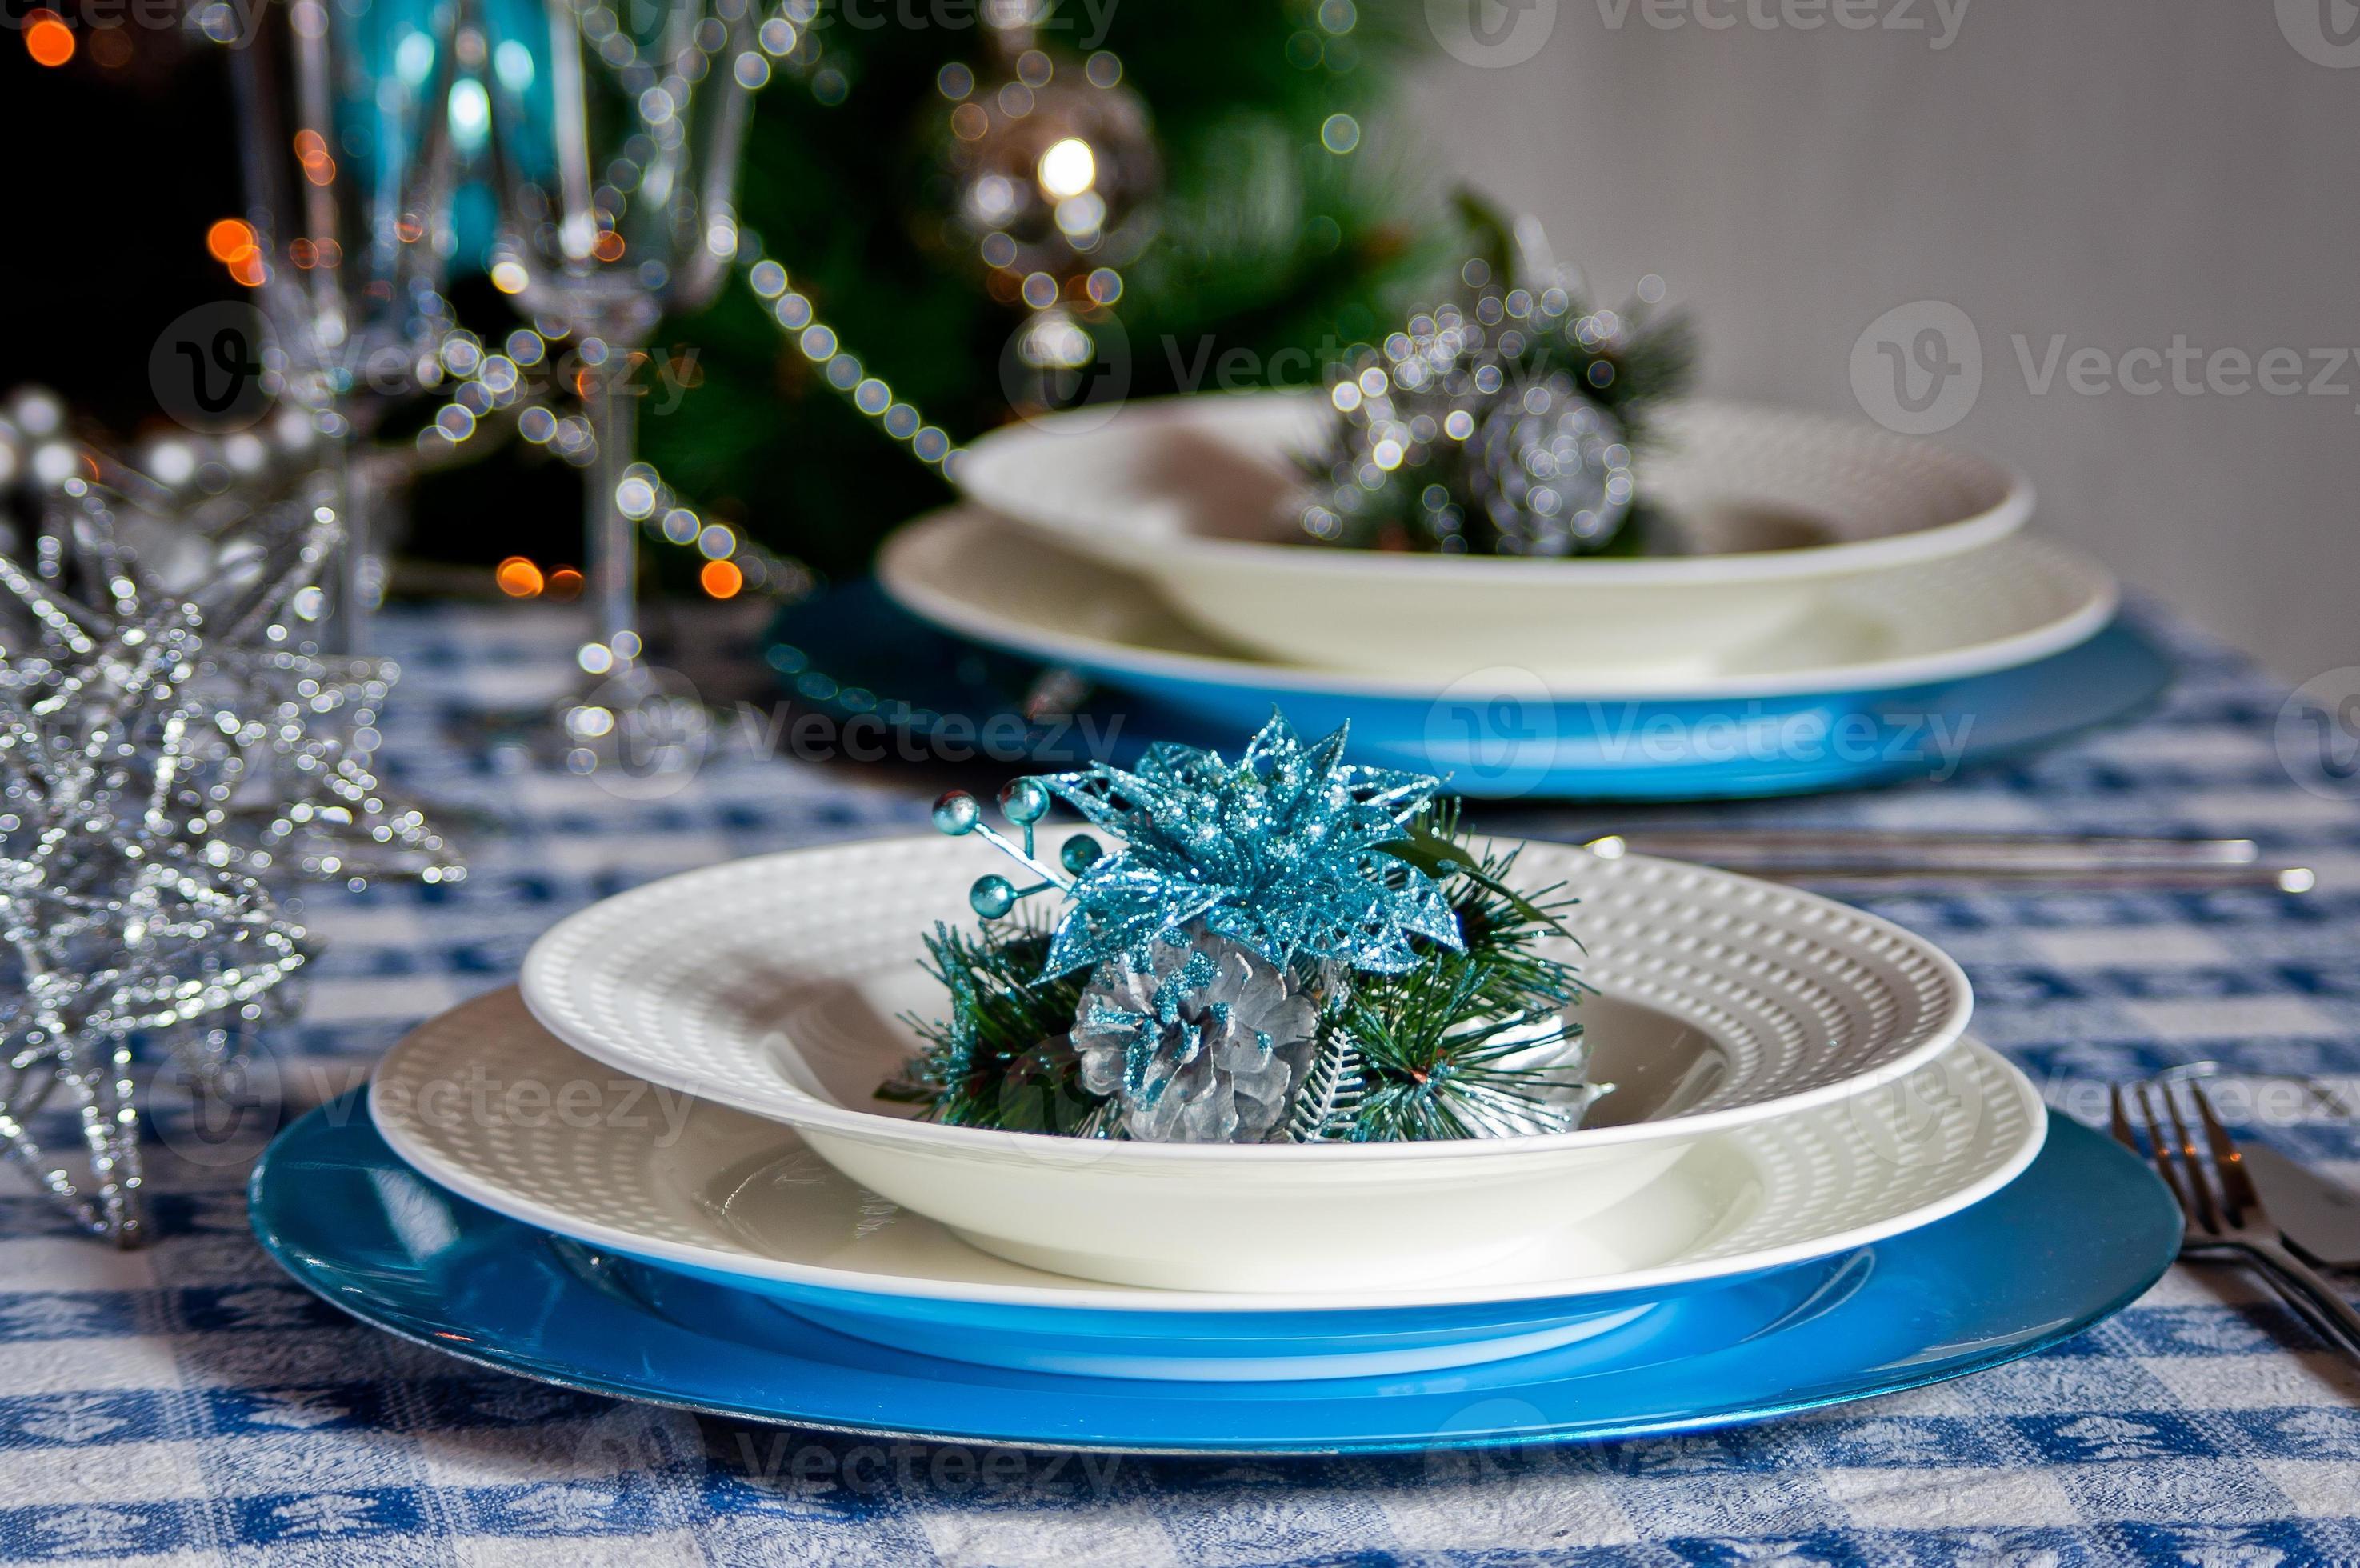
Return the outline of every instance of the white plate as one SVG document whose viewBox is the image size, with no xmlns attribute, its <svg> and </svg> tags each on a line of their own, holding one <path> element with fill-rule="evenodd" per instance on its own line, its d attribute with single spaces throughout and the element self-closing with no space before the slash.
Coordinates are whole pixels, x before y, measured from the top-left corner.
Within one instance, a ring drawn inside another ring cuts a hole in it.
<svg viewBox="0 0 2360 1568">
<path fill-rule="evenodd" d="M 1373 1287 L 1485 1266 L 1534 1236 L 1605 1212 L 1664 1173 L 1701 1136 L 1851 1097 L 1904 1075 L 1961 1037 L 1972 1004 L 1966 976 L 1937 947 L 1889 922 L 1815 896 L 1699 866 L 1634 856 L 1609 862 L 1565 844 L 1527 844 L 1517 876 L 1529 887 L 1562 882 L 1583 900 L 1571 921 L 1585 951 L 1563 950 L 1601 994 L 1584 1004 L 1597 1076 L 1620 1085 L 1576 1132 L 1519 1138 L 1330 1145 L 1173 1145 L 1077 1139 L 917 1122 L 871 1092 L 919 1043 L 902 1012 L 942 1013 L 943 989 L 919 968 L 922 935 L 937 921 L 970 922 L 965 892 L 999 858 L 979 844 L 930 835 L 763 855 L 671 877 L 607 899 L 558 923 L 527 954 L 520 990 L 537 1018 L 567 1043 L 627 1073 L 795 1126 L 813 1149 L 852 1178 L 1003 1258 L 1081 1277 L 1168 1288 L 1285 1291 L 1314 1282 Z"/>
<path fill-rule="evenodd" d="M 1967 555 L 1819 589 L 1811 614 L 1794 628 L 1685 666 L 1637 671 L 1594 669 L 1556 675 L 1489 661 L 1473 650 L 1443 655 L 1415 674 L 1275 665 L 1242 657 L 1185 624 L 1136 580 L 1036 540 L 972 510 L 938 513 L 903 527 L 888 540 L 878 563 L 879 579 L 895 600 L 920 617 L 981 642 L 1098 675 L 1341 696 L 1433 698 L 1476 676 L 1488 690 L 1526 691 L 1562 702 L 1640 697 L 1699 700 L 1890 691 L 2016 668 L 2084 642 L 2111 620 L 2119 604 L 2114 578 L 2091 559 L 2052 541 L 2023 535 Z"/>
<path fill-rule="evenodd" d="M 1931 1223 L 1999 1189 L 2034 1158 L 2045 1136 L 2045 1112 L 2027 1080 L 1994 1054 L 1970 1041 L 1947 1053 L 1908 1090 L 1779 1118 L 1704 1139 L 1661 1179 L 1589 1225 L 1550 1232 L 1492 1268 L 1420 1286 L 1377 1290 L 1327 1288 L 1284 1295 L 1162 1291 L 1089 1284 L 993 1258 L 838 1175 L 779 1124 L 616 1075 L 563 1046 L 533 1021 L 512 989 L 472 1001 L 424 1025 L 382 1059 L 371 1083 L 375 1124 L 401 1158 L 432 1180 L 508 1216 L 597 1247 L 718 1279 L 780 1299 L 805 1316 L 904 1348 L 1009 1365 L 1138 1376 L 1256 1377 L 1377 1371 L 1346 1323 L 1291 1323 L 1276 1314 L 1350 1312 L 1371 1329 L 1386 1369 L 1455 1364 L 1513 1353 L 1535 1333 L 1555 1342 L 1628 1319 L 1631 1307 L 1694 1286 L 1824 1258 Z M 1485 1306 L 1503 1310 L 1414 1317 L 1406 1310 Z M 946 1315 L 940 1302 L 1011 1311 Z M 1546 1313 L 1506 1304 L 1557 1302 Z"/>
<path fill-rule="evenodd" d="M 1689 554 L 1544 561 L 1337 550 L 1302 542 L 1286 517 L 1297 453 L 1313 446 L 1333 412 L 1316 391 L 1144 400 L 1114 414 L 1091 409 L 1006 427 L 970 448 L 956 477 L 969 498 L 1066 548 L 1140 577 L 1191 621 L 1244 648 L 1279 660 L 1402 676 L 1509 664 L 1550 678 L 1662 679 L 1686 672 L 1800 624 L 1819 589 L 1852 576 L 1936 561 L 1989 545 L 2023 526 L 2034 506 L 2029 483 L 1999 464 L 1861 424 L 1773 408 L 1697 401 L 1664 410 L 1656 421 L 1661 442 L 1639 463 L 1641 495 L 1667 516 Z"/>
</svg>

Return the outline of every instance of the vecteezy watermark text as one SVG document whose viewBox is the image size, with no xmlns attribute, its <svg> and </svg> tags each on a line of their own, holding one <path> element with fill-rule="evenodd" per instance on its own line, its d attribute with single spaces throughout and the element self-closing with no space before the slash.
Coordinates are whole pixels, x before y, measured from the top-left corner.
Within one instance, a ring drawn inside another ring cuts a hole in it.
<svg viewBox="0 0 2360 1568">
<path fill-rule="evenodd" d="M 802 762 L 844 760 L 867 763 L 896 758 L 909 762 L 1035 762 L 1062 765 L 1111 760 L 1124 724 L 1121 714 L 1045 714 L 1032 721 L 1010 712 L 980 721 L 960 713 L 935 714 L 924 726 L 893 721 L 878 710 L 837 717 L 808 711 L 791 714 L 784 706 L 738 702 L 734 731 L 739 746 L 750 756 L 766 759 L 784 756 Z"/>
<path fill-rule="evenodd" d="M 890 27 L 906 31 L 966 31 L 989 25 L 1003 12 L 1021 16 L 1031 31 L 1076 46 L 1085 52 L 1098 49 L 1107 39 L 1120 0 L 817 0 L 805 28 L 818 32 L 836 22 L 857 31 L 872 32 Z"/>
<path fill-rule="evenodd" d="M 1946 49 L 1955 41 L 1972 0 L 1595 0 L 1601 23 L 1612 32 L 1623 29 L 1634 14 L 1644 26 L 1664 32 L 1691 27 L 1709 32 L 1723 32 L 1741 27 L 1754 31 L 1815 32 L 1827 27 L 1853 32 L 1874 31 L 1926 34 L 1929 50 Z"/>
<path fill-rule="evenodd" d="M 2248 346 L 2194 343 L 2185 332 L 2172 332 L 2168 340 L 2116 349 L 2076 340 L 2069 332 L 2008 333 L 2006 357 L 2028 396 L 2215 397 L 2328 397 L 2353 400 L 2360 350 L 2337 344 Z M 1931 434 L 1956 425 L 1975 407 L 1987 375 L 1983 334 L 1966 312 L 1951 302 L 1928 299 L 1897 306 L 1878 316 L 1854 341 L 1849 376 L 1860 408 L 1880 424 L 1904 434 Z"/>
<path fill-rule="evenodd" d="M 432 1077 L 415 1083 L 398 1077 L 382 1080 L 375 1089 L 380 1113 L 441 1130 L 563 1127 L 578 1130 L 651 1130 L 660 1148 L 676 1142 L 696 1104 L 694 1095 L 633 1078 L 503 1079 L 476 1063 L 454 1076 Z"/>
<path fill-rule="evenodd" d="M 1634 22 L 1660 33 L 1690 30 L 1712 34 L 1732 31 L 1813 33 L 1827 29 L 1848 33 L 1923 34 L 1930 50 L 1945 50 L 1956 40 L 1972 0 L 1593 0 L 1601 25 L 1610 32 L 1622 32 Z M 1447 54 L 1467 64 L 1491 70 L 1517 65 L 1534 58 L 1556 32 L 1562 0 L 1425 0 L 1426 29 Z"/>
<path fill-rule="evenodd" d="M 365 345 L 357 335 L 349 341 L 342 362 L 324 368 L 340 395 L 364 393 L 388 398 L 438 391 L 459 397 L 467 409 L 466 429 L 481 412 L 586 391 L 595 379 L 642 402 L 641 416 L 661 418 L 676 410 L 703 378 L 698 345 L 683 342 L 669 352 L 636 353 L 618 360 L 600 345 L 548 343 L 526 333 L 535 357 L 525 360 L 474 343 L 446 344 L 439 355 L 396 344 Z M 185 429 L 198 433 L 221 434 L 249 429 L 267 416 L 285 388 L 290 365 L 265 315 L 244 300 L 224 299 L 194 307 L 171 321 L 152 344 L 148 361 L 150 387 L 162 411 Z"/>
<path fill-rule="evenodd" d="M 1114 1454 L 1043 1452 L 1004 1446 L 941 1442 L 798 1441 L 792 1432 L 736 1430 L 734 1455 L 747 1478 L 798 1497 L 842 1493 L 858 1497 L 932 1495 L 998 1502 L 1102 1499 L 1110 1494 L 1124 1456 Z"/>
<path fill-rule="evenodd" d="M 1557 699 L 1539 674 L 1518 667 L 1492 667 L 1455 681 L 1428 708 L 1424 729 L 1426 755 L 1463 784 L 1480 784 L 1488 796 L 1515 796 L 1538 788 L 1568 767 L 1609 769 L 1747 766 L 1763 768 L 1829 766 L 1950 779 L 1964 762 L 1977 720 L 1973 712 L 1834 711 L 1817 706 L 1797 710 L 1755 698 L 1700 715 L 1677 714 L 1650 702 Z"/>
</svg>

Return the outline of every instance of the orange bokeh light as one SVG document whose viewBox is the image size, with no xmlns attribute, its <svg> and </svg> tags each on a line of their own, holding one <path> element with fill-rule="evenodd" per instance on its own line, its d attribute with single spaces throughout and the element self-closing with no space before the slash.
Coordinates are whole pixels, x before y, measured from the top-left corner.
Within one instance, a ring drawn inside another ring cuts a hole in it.
<svg viewBox="0 0 2360 1568">
<path fill-rule="evenodd" d="M 708 561 L 700 571 L 700 583 L 705 591 L 714 598 L 726 600 L 734 597 L 744 586 L 744 572 L 734 561 L 724 560 Z"/>
<path fill-rule="evenodd" d="M 496 582 L 501 592 L 514 598 L 532 598 L 541 594 L 545 585 L 543 574 L 539 567 L 528 558 L 513 556 L 503 560 L 496 569 Z"/>
<path fill-rule="evenodd" d="M 324 186 L 332 182 L 335 173 L 335 164 L 328 150 L 326 142 L 319 132 L 307 128 L 297 133 L 293 140 L 293 147 L 299 162 L 306 176 L 312 183 Z"/>
<path fill-rule="evenodd" d="M 548 580 L 548 593 L 553 599 L 571 600 L 578 596 L 584 586 L 585 580 L 581 571 L 569 567 L 560 567 L 550 572 Z"/>
<path fill-rule="evenodd" d="M 44 9 L 37 9 L 27 13 L 24 27 L 25 45 L 35 63 L 46 67 L 62 66 L 71 59 L 76 49 L 76 41 L 72 31 L 56 13 Z"/>
<path fill-rule="evenodd" d="M 218 261 L 230 264 L 257 249 L 257 234 L 249 223 L 235 218 L 225 218 L 213 223 L 207 231 L 206 246 L 209 254 Z"/>
<path fill-rule="evenodd" d="M 250 288 L 258 287 L 265 279 L 265 271 L 259 250 L 250 249 L 228 264 L 228 270 L 234 280 L 242 286 Z"/>
<path fill-rule="evenodd" d="M 619 259 L 625 252 L 625 242 L 620 234 L 610 230 L 600 233 L 593 243 L 593 251 L 597 259 L 603 262 L 612 262 Z"/>
</svg>

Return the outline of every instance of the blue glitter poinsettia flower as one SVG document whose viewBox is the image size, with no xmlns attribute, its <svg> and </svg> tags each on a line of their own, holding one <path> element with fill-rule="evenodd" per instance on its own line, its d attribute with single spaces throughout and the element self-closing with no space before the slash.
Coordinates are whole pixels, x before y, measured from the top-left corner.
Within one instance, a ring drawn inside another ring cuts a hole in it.
<svg viewBox="0 0 2360 1568">
<path fill-rule="evenodd" d="M 1462 947 L 1456 919 L 1440 888 L 1427 875 L 1380 846 L 1408 837 L 1404 824 L 1429 802 L 1441 784 L 1435 777 L 1341 763 L 1349 725 L 1308 747 L 1276 711 L 1234 764 L 1213 752 L 1164 742 L 1151 747 L 1134 771 L 1100 765 L 1043 780 L 1093 823 L 1122 836 L 1124 847 L 1089 866 L 1073 884 L 1044 967 L 1054 975 L 1144 950 L 1154 938 L 1195 921 L 1282 964 L 1304 956 L 1376 973 L 1402 973 L 1420 962 L 1410 939 L 1420 936 L 1456 951 Z"/>
</svg>

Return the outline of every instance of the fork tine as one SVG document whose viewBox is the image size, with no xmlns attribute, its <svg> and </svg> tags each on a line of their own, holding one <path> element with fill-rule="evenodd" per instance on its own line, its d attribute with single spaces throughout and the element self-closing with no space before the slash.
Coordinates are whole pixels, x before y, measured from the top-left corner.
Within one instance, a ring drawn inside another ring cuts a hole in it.
<svg viewBox="0 0 2360 1568">
<path fill-rule="evenodd" d="M 2114 1138 L 2135 1156 L 2145 1159 L 2145 1151 L 2138 1140 L 2126 1116 L 2123 1094 L 2119 1085 L 2109 1084 L 2110 1130 Z"/>
<path fill-rule="evenodd" d="M 2167 1151 L 2165 1137 L 2147 1099 L 2145 1085 L 2134 1087 L 2130 1102 L 2136 1108 L 2148 1147 L 2146 1152 L 2173 1196 L 2186 1221 L 2192 1220 L 2194 1210 L 2187 1189 Z M 2117 1115 L 2121 1112 L 2124 1097 L 2118 1089 L 2114 1094 Z M 2141 1152 L 2138 1143 L 2128 1138 L 2124 1139 L 2136 1154 Z"/>
<path fill-rule="evenodd" d="M 2202 1086 L 2191 1083 L 2191 1089 L 2231 1212 L 2231 1224 L 2245 1225 L 2248 1214 L 2258 1217 L 2262 1206 L 2259 1195 L 2244 1164 L 2240 1150 L 2227 1133 Z"/>
<path fill-rule="evenodd" d="M 2167 1086 L 2141 1084 L 2138 1097 L 2147 1111 L 2150 1131 L 2157 1146 L 2158 1163 L 2168 1162 L 2178 1169 L 2186 1186 L 2179 1189 L 2184 1208 L 2207 1233 L 2218 1234 L 2222 1225 L 2204 1174 L 2194 1160 L 2194 1150 Z M 2151 1094 L 2160 1100 L 2163 1110 L 2158 1114 L 2149 1097 Z"/>
</svg>

